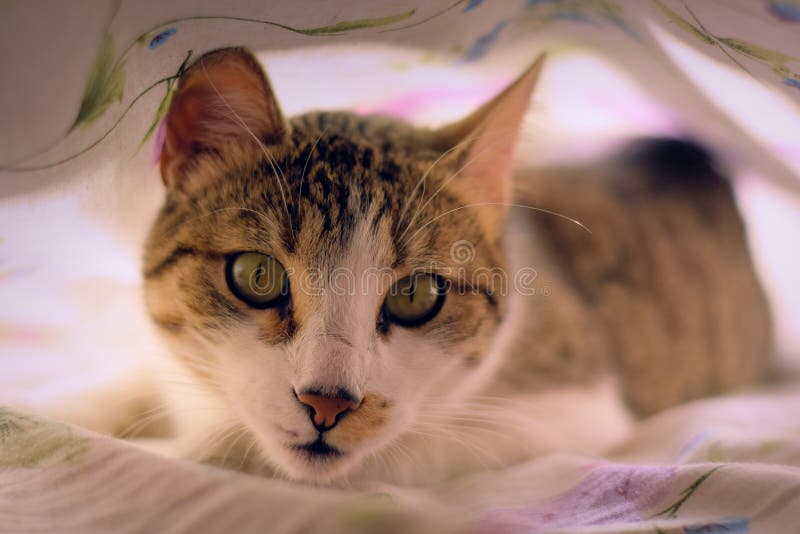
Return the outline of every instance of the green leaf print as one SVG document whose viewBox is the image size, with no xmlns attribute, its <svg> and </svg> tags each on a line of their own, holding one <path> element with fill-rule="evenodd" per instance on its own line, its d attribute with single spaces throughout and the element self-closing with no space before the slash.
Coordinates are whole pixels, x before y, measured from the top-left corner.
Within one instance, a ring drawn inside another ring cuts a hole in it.
<svg viewBox="0 0 800 534">
<path fill-rule="evenodd" d="M 177 89 L 177 84 L 178 80 L 185 70 L 193 51 L 189 51 L 186 57 L 179 67 L 176 73 L 171 77 L 166 80 L 167 84 L 166 92 L 157 109 L 152 122 L 149 128 L 145 134 L 137 150 L 141 148 L 152 136 L 157 129 L 163 117 L 169 108 L 173 97 Z"/>
<path fill-rule="evenodd" d="M 306 35 L 331 35 L 343 33 L 359 29 L 380 27 L 396 23 L 412 17 L 415 13 L 417 9 L 413 9 L 398 14 L 381 17 L 360 19 L 340 22 L 332 25 L 306 29 L 293 29 L 298 33 Z"/>
<path fill-rule="evenodd" d="M 702 475 L 680 493 L 679 498 L 677 501 L 665 509 L 653 515 L 653 518 L 663 516 L 668 519 L 673 519 L 677 518 L 677 514 L 680 509 L 685 503 L 699 488 L 711 475 L 723 466 L 716 466 Z"/>
<path fill-rule="evenodd" d="M 700 28 L 694 25 L 673 11 L 659 0 L 654 0 L 656 4 L 659 8 L 670 21 L 678 26 L 689 34 L 699 39 L 707 44 L 715 45 L 715 40 Z"/>
<path fill-rule="evenodd" d="M 93 64 L 81 101 L 80 107 L 76 118 L 70 130 L 90 124 L 98 118 L 116 101 L 118 102 L 122 100 L 125 83 L 124 61 L 115 61 L 115 48 L 113 36 L 107 32 L 103 37 L 97 56 Z"/>
<path fill-rule="evenodd" d="M 140 148 L 150 139 L 159 126 L 161 120 L 168 109 L 176 89 L 176 84 L 173 82 L 168 82 L 167 91 L 165 95 L 162 99 L 157 109 L 152 122 L 141 141 L 139 147 Z"/>
<path fill-rule="evenodd" d="M 740 39 L 730 38 L 718 38 L 719 41 L 734 50 L 753 59 L 768 63 L 772 66 L 772 71 L 781 76 L 788 76 L 793 73 L 787 68 L 786 64 L 794 61 L 798 61 L 798 59 L 774 50 L 765 48 Z"/>
<path fill-rule="evenodd" d="M 16 412 L 4 407 L 0 407 L 0 468 L 39 468 L 66 463 L 73 463 L 79 460 L 88 449 L 88 440 L 76 434 L 72 428 L 64 424 L 55 422 L 49 423 Z"/>
<path fill-rule="evenodd" d="M 14 414 L 5 408 L 0 408 L 0 445 L 2 445 L 14 435 L 25 431 L 22 423 L 25 417 Z"/>
</svg>

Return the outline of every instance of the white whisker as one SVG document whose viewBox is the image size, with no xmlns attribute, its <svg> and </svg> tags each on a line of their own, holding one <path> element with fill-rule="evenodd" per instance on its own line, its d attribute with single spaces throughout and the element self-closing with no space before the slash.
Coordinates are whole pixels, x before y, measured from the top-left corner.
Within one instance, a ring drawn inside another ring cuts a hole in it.
<svg viewBox="0 0 800 534">
<path fill-rule="evenodd" d="M 423 229 L 437 220 L 445 216 L 467 208 L 485 206 L 501 206 L 522 208 L 540 212 L 559 217 L 575 224 L 590 234 L 592 233 L 584 224 L 577 220 L 563 214 L 542 208 L 522 204 L 497 202 L 482 202 L 462 206 L 446 211 L 434 217 L 423 225 L 409 238 L 412 239 Z"/>
</svg>

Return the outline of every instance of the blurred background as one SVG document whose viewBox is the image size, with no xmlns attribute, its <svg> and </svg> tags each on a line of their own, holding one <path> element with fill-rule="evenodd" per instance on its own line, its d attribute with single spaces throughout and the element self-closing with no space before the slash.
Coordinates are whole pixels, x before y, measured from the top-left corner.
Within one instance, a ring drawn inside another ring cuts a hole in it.
<svg viewBox="0 0 800 534">
<path fill-rule="evenodd" d="M 105 383 L 160 353 L 143 310 L 139 271 L 142 240 L 164 195 L 156 164 L 159 126 L 175 77 L 186 60 L 220 46 L 245 45 L 258 52 L 286 116 L 325 107 L 399 116 L 420 125 L 435 126 L 459 117 L 494 95 L 542 51 L 548 51 L 548 61 L 525 124 L 518 155 L 520 166 L 596 159 L 638 136 L 678 136 L 700 140 L 716 153 L 735 180 L 738 202 L 748 225 L 751 247 L 774 310 L 779 353 L 784 366 L 800 365 L 800 257 L 797 234 L 800 224 L 800 3 L 792 1 L 576 0 L 381 2 L 274 1 L 258 5 L 245 1 L 218 2 L 86 1 L 55 3 L 4 0 L 0 5 L 0 173 L 0 400 L 38 405 Z"/>
</svg>

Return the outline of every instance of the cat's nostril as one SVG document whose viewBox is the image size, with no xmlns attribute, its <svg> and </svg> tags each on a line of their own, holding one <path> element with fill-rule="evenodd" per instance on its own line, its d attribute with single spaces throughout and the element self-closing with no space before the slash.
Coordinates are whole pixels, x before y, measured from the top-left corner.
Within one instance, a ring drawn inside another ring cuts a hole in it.
<svg viewBox="0 0 800 534">
<path fill-rule="evenodd" d="M 323 395 L 316 392 L 306 391 L 296 395 L 299 402 L 304 405 L 310 408 L 310 416 L 316 429 L 322 432 L 333 428 L 338 422 L 342 415 L 350 411 L 354 411 L 359 408 L 361 403 L 354 400 L 354 396 L 341 394 L 335 396 Z"/>
</svg>

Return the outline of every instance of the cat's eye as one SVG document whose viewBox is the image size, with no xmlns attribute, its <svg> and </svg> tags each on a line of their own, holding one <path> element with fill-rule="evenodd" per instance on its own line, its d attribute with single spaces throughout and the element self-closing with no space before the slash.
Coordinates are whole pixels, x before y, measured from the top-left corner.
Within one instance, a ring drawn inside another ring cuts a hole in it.
<svg viewBox="0 0 800 534">
<path fill-rule="evenodd" d="M 402 279 L 393 285 L 384 302 L 383 310 L 388 320 L 402 326 L 408 327 L 421 325 L 433 319 L 440 311 L 444 303 L 448 287 L 447 282 L 436 275 L 426 274 L 416 274 Z"/>
<path fill-rule="evenodd" d="M 283 266 L 272 256 L 254 252 L 244 252 L 230 256 L 227 261 L 226 268 L 226 279 L 230 290 L 238 298 L 250 306 L 261 309 L 279 306 L 285 302 L 289 295 L 288 276 Z"/>
</svg>

